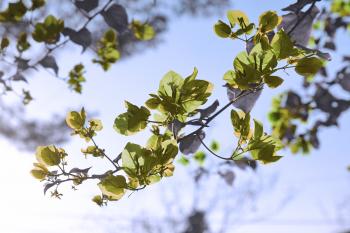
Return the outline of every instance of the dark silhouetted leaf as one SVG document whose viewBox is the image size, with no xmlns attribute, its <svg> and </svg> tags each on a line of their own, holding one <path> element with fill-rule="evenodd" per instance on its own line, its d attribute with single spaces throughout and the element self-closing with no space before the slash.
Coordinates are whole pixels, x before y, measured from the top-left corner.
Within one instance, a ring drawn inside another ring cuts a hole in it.
<svg viewBox="0 0 350 233">
<path fill-rule="evenodd" d="M 76 31 L 70 28 L 65 28 L 62 33 L 66 36 L 69 36 L 70 40 L 71 40 L 75 43 L 82 46 L 83 48 L 83 52 L 91 45 L 92 41 L 92 36 L 90 31 L 85 27 L 78 31 Z"/>
<path fill-rule="evenodd" d="M 350 73 L 345 73 L 341 79 L 340 78 L 339 83 L 343 89 L 350 92 Z"/>
<path fill-rule="evenodd" d="M 128 16 L 126 11 L 124 7 L 118 4 L 113 4 L 106 10 L 101 13 L 105 21 L 109 26 L 113 28 L 120 33 L 121 33 L 127 29 L 128 25 Z"/>
<path fill-rule="evenodd" d="M 75 4 L 77 7 L 87 12 L 89 12 L 96 8 L 99 4 L 99 0 L 84 0 L 82 1 L 76 1 Z"/>
<path fill-rule="evenodd" d="M 204 109 L 200 109 L 196 110 L 200 113 L 200 119 L 203 119 L 208 117 L 213 113 L 214 113 L 219 105 L 219 101 L 217 100 L 215 100 L 210 106 Z"/>
<path fill-rule="evenodd" d="M 88 173 L 91 168 L 92 167 L 89 167 L 85 169 L 76 168 L 72 168 L 69 172 L 70 173 L 81 173 L 85 175 L 89 174 Z"/>
<path fill-rule="evenodd" d="M 319 12 L 318 7 L 314 6 L 311 11 L 310 13 L 303 12 L 299 12 L 298 14 L 294 13 L 290 13 L 282 16 L 283 18 L 282 22 L 278 27 L 278 29 L 283 28 L 287 34 L 291 36 L 291 38 L 295 43 L 300 45 L 307 46 L 311 33 L 313 21 Z"/>
<path fill-rule="evenodd" d="M 332 41 L 328 41 L 324 44 L 324 48 L 331 49 L 329 50 L 334 50 L 335 51 L 336 50 L 336 46 L 334 42 Z"/>
<path fill-rule="evenodd" d="M 29 61 L 28 59 L 24 59 L 19 57 L 16 57 L 16 60 L 15 60 L 17 64 L 18 69 L 23 71 L 29 68 Z"/>
<path fill-rule="evenodd" d="M 218 174 L 225 180 L 226 184 L 232 186 L 235 179 L 235 173 L 232 171 L 226 171 L 224 172 L 219 172 Z"/>
<path fill-rule="evenodd" d="M 45 195 L 47 191 L 55 185 L 58 183 L 56 182 L 52 182 L 54 183 L 46 183 L 44 186 L 44 195 Z"/>
<path fill-rule="evenodd" d="M 305 7 L 303 6 L 305 6 L 314 2 L 316 0 L 298 0 L 297 2 L 286 7 L 281 10 L 286 11 L 290 11 L 296 13 L 297 13 Z"/>
<path fill-rule="evenodd" d="M 191 135 L 184 138 L 180 141 L 179 147 L 181 152 L 186 155 L 190 154 L 194 154 L 199 148 L 201 144 L 201 140 L 198 138 L 200 138 L 203 140 L 205 137 L 205 133 L 202 131 L 201 131 L 197 134 Z"/>
<path fill-rule="evenodd" d="M 13 77 L 12 75 L 12 80 L 15 81 L 22 81 L 27 82 L 26 78 L 21 74 L 23 73 L 16 73 Z"/>
<path fill-rule="evenodd" d="M 56 59 L 52 56 L 49 55 L 42 59 L 39 63 L 40 64 L 45 68 L 49 68 L 53 69 L 56 75 L 58 75 L 58 72 L 59 68 L 56 62 Z"/>
<path fill-rule="evenodd" d="M 258 91 L 250 93 L 244 96 L 243 96 L 233 103 L 233 106 L 242 110 L 247 113 L 251 111 L 255 104 L 255 103 L 261 94 L 262 90 L 258 90 Z M 227 92 L 228 98 L 231 102 L 233 100 L 243 92 L 240 89 L 236 88 L 232 88 L 228 86 L 227 88 Z"/>
<path fill-rule="evenodd" d="M 167 126 L 170 131 L 173 132 L 175 139 L 178 135 L 178 134 L 182 128 L 186 126 L 186 124 L 182 122 L 180 122 L 180 121 L 176 119 L 172 121 L 172 122 L 167 125 L 169 126 Z"/>
</svg>

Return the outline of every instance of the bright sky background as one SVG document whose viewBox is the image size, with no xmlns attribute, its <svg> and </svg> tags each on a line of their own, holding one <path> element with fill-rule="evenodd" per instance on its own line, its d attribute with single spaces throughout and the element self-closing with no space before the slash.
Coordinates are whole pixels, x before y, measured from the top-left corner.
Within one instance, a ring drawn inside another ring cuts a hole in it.
<svg viewBox="0 0 350 233">
<path fill-rule="evenodd" d="M 159 80 L 168 70 L 173 70 L 184 76 L 190 74 L 195 66 L 199 69 L 199 77 L 209 80 L 215 84 L 214 94 L 211 100 L 219 99 L 223 106 L 227 101 L 222 79 L 223 74 L 232 67 L 232 61 L 236 53 L 244 49 L 243 45 L 238 41 L 222 40 L 214 35 L 212 28 L 218 17 L 196 19 L 182 18 L 171 23 L 162 43 L 156 49 L 152 49 L 117 64 L 107 73 L 102 72 L 95 64 L 88 67 L 88 80 L 84 87 L 84 93 L 79 96 L 67 90 L 66 84 L 53 78 L 43 71 L 37 73 L 31 81 L 31 91 L 36 100 L 27 108 L 32 117 L 44 118 L 56 112 L 64 113 L 69 109 L 79 109 L 82 105 L 89 111 L 97 111 L 104 124 L 105 128 L 97 139 L 98 143 L 110 153 L 117 155 L 128 141 L 143 143 L 147 136 L 147 132 L 141 133 L 134 137 L 129 138 L 116 134 L 111 126 L 116 115 L 124 111 L 123 101 L 128 100 L 135 104 L 141 105 L 148 95 L 157 90 Z M 321 134 L 321 149 L 313 152 L 307 156 L 298 155 L 294 156 L 285 151 L 285 158 L 273 165 L 260 166 L 256 174 L 242 175 L 244 181 L 238 182 L 233 189 L 231 198 L 236 200 L 241 190 L 247 187 L 248 181 L 255 183 L 255 190 L 262 192 L 257 203 L 257 212 L 242 210 L 242 217 L 238 212 L 237 220 L 230 223 L 233 232 L 305 233 L 316 232 L 321 233 L 338 232 L 350 227 L 350 173 L 345 170 L 350 163 L 349 149 L 350 111 L 340 118 L 340 128 L 324 129 Z M 29 174 L 35 155 L 18 151 L 11 143 L 1 139 L 0 144 L 2 159 L 0 166 L 0 233 L 60 233 L 64 232 L 85 233 L 132 232 L 129 227 L 138 223 L 132 220 L 135 216 L 162 217 L 165 210 L 163 206 L 166 193 L 177 194 L 178 206 L 188 213 L 193 189 L 193 185 L 186 181 L 188 174 L 180 165 L 174 176 L 118 202 L 110 203 L 108 207 L 100 208 L 90 201 L 93 196 L 99 193 L 98 187 L 93 184 L 84 185 L 76 192 L 66 189 L 62 200 L 56 200 L 43 195 L 42 184 L 33 179 Z M 268 126 L 267 115 L 272 97 L 286 88 L 300 88 L 301 78 L 291 73 L 286 78 L 284 87 L 274 91 L 266 89 L 254 108 L 252 115 Z M 252 20 L 256 21 L 260 13 L 269 9 L 278 10 L 292 2 L 284 0 L 276 1 L 247 0 L 234 2 L 234 8 L 246 11 Z M 232 134 L 227 111 L 214 122 L 207 135 L 220 141 L 222 148 L 228 151 L 232 148 Z M 72 166 L 91 163 L 98 164 L 98 168 L 104 168 L 103 161 L 91 159 L 85 161 L 79 149 L 86 144 L 77 137 L 64 147 L 69 154 Z M 61 55 L 60 63 L 67 68 L 61 72 L 65 73 L 81 58 L 70 51 Z M 341 35 L 342 52 L 349 54 L 348 37 Z M 337 68 L 337 59 L 331 63 L 330 67 Z M 220 213 L 211 218 L 214 224 Z M 277 207 L 287 199 L 281 210 Z M 218 189 L 208 189 L 208 192 L 218 192 Z M 238 211 L 233 207 L 232 212 Z"/>
</svg>

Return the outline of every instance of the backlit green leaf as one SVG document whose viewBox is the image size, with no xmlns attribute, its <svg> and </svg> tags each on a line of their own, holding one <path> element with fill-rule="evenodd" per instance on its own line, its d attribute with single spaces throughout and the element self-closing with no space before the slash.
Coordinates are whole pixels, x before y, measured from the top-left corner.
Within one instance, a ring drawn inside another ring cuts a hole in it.
<svg viewBox="0 0 350 233">
<path fill-rule="evenodd" d="M 266 12 L 265 12 L 259 16 L 259 30 L 264 33 L 268 32 L 272 30 L 281 22 L 281 18 L 279 17 L 275 11 L 268 11 Z"/>
<path fill-rule="evenodd" d="M 47 166 L 54 166 L 59 164 L 61 160 L 60 152 L 54 145 L 51 145 L 47 146 L 41 146 L 37 147 L 36 154 L 36 159 L 37 159 L 39 163 L 44 164 Z"/>
<path fill-rule="evenodd" d="M 323 65 L 323 62 L 319 59 L 315 57 L 306 57 L 299 60 L 296 65 L 295 71 L 299 74 L 303 76 L 311 76 L 316 74 L 320 69 Z"/>
<path fill-rule="evenodd" d="M 142 106 L 140 108 L 126 101 L 125 104 L 127 108 L 127 112 L 121 114 L 115 119 L 113 128 L 119 133 L 125 135 L 131 135 L 136 133 L 144 129 L 147 125 L 147 121 L 150 115 L 150 111 L 146 108 Z"/>
<path fill-rule="evenodd" d="M 127 187 L 127 185 L 125 177 L 120 175 L 115 176 L 111 175 L 109 175 L 101 181 L 98 185 L 102 193 L 110 200 L 118 200 L 125 194 L 125 190 Z"/>
<path fill-rule="evenodd" d="M 230 26 L 223 22 L 224 21 L 219 20 L 214 26 L 214 30 L 217 35 L 222 38 L 226 38 L 230 36 L 231 32 L 231 30 Z"/>
<path fill-rule="evenodd" d="M 281 78 L 277 76 L 265 76 L 264 78 L 264 82 L 271 88 L 275 88 L 279 86 L 283 83 L 284 80 Z"/>
<path fill-rule="evenodd" d="M 249 20 L 247 16 L 244 12 L 237 10 L 229 10 L 227 13 L 227 17 L 233 28 L 236 23 L 242 28 L 245 27 L 249 25 Z"/>
</svg>

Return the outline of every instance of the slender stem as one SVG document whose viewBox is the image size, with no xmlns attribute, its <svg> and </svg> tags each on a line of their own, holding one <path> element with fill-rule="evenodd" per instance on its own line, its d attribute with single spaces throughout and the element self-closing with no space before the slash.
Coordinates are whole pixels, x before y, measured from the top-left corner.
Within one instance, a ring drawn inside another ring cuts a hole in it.
<svg viewBox="0 0 350 233">
<path fill-rule="evenodd" d="M 231 157 L 223 157 L 217 154 L 213 151 L 207 146 L 199 135 L 196 135 L 199 140 L 200 140 L 202 145 L 212 154 L 217 157 L 224 160 L 232 160 Z"/>
<path fill-rule="evenodd" d="M 107 158 L 110 162 L 116 169 L 116 170 L 120 170 L 120 167 L 116 164 L 114 163 L 112 159 L 108 156 L 106 154 L 104 151 L 105 150 L 100 149 L 97 144 L 93 138 L 94 137 L 90 137 L 90 138 L 92 141 L 95 147 L 102 152 L 103 156 Z"/>
<path fill-rule="evenodd" d="M 255 88 L 248 90 L 242 91 L 237 97 L 233 99 L 223 107 L 210 117 L 207 119 L 206 124 L 201 126 L 197 129 L 185 136 L 177 140 L 180 142 L 186 138 L 187 138 L 193 135 L 197 134 L 203 129 L 208 126 L 208 124 L 224 111 L 234 103 L 240 99 L 241 98 L 257 91 L 261 89 L 263 84 L 261 84 Z"/>
</svg>

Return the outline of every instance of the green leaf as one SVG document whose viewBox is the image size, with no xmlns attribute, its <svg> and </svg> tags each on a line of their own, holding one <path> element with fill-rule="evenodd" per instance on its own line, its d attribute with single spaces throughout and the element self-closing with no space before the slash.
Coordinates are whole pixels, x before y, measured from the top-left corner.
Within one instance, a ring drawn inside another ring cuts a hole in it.
<svg viewBox="0 0 350 233">
<path fill-rule="evenodd" d="M 254 120 L 254 139 L 260 139 L 262 137 L 263 133 L 263 126 L 261 122 L 255 119 Z"/>
<path fill-rule="evenodd" d="M 30 171 L 30 172 L 33 177 L 39 180 L 44 180 L 46 178 L 47 174 L 48 173 L 40 169 L 35 168 Z"/>
<path fill-rule="evenodd" d="M 260 161 L 265 164 L 266 164 L 278 161 L 278 160 L 283 157 L 279 156 L 276 156 L 275 153 L 275 146 L 273 145 L 269 145 L 259 150 L 258 151 L 257 155 L 253 156 L 254 158 L 255 159 Z"/>
<path fill-rule="evenodd" d="M 42 7 L 45 5 L 46 1 L 44 0 L 32 0 L 32 5 L 30 10 L 32 10 L 32 11 Z"/>
<path fill-rule="evenodd" d="M 125 100 L 125 104 L 127 108 L 127 112 L 121 114 L 115 119 L 113 128 L 119 133 L 123 135 L 127 135 L 128 136 L 136 133 L 144 129 L 147 125 L 147 121 L 150 115 L 150 111 L 146 108 L 142 106 L 140 108 L 126 101 Z"/>
<path fill-rule="evenodd" d="M 233 126 L 235 129 L 239 129 L 240 123 L 241 123 L 241 119 L 237 111 L 236 111 L 232 109 L 231 112 L 231 122 Z"/>
<path fill-rule="evenodd" d="M 98 185 L 103 195 L 107 196 L 109 200 L 118 200 L 125 194 L 125 190 L 127 187 L 127 185 L 125 177 L 120 175 L 115 176 L 111 175 L 109 175 L 101 181 Z"/>
<path fill-rule="evenodd" d="M 237 86 L 236 82 L 235 78 L 236 80 L 236 75 L 234 71 L 232 70 L 227 71 L 224 75 L 223 78 L 223 80 L 224 80 L 231 86 L 235 86 L 233 87 Z"/>
<path fill-rule="evenodd" d="M 81 152 L 86 155 L 90 154 L 91 155 L 95 157 L 103 157 L 104 155 L 103 156 L 103 151 L 97 147 L 95 146 L 89 146 L 85 149 L 81 149 Z"/>
<path fill-rule="evenodd" d="M 189 159 L 183 156 L 182 156 L 176 161 L 185 166 L 186 166 L 190 164 L 190 163 Z"/>
<path fill-rule="evenodd" d="M 211 150 L 215 151 L 216 152 L 219 150 L 220 146 L 218 142 L 216 141 L 212 141 L 211 145 L 210 146 Z"/>
<path fill-rule="evenodd" d="M 264 78 L 264 82 L 271 88 L 275 88 L 279 86 L 283 83 L 284 80 L 281 78 L 277 76 L 265 76 Z"/>
<path fill-rule="evenodd" d="M 78 93 L 81 93 L 82 91 L 82 83 L 86 81 L 83 75 L 84 71 L 84 67 L 83 64 L 78 64 L 74 66 L 74 67 L 69 73 L 69 78 L 68 83 L 70 88 L 71 88 Z"/>
<path fill-rule="evenodd" d="M 151 155 L 151 151 L 141 147 L 142 146 L 132 143 L 128 143 L 123 150 L 121 158 L 122 158 L 122 165 L 127 169 L 124 169 L 127 174 L 131 176 L 135 176 L 137 174 L 137 170 L 140 166 L 144 165 L 144 161 L 143 157 Z"/>
<path fill-rule="evenodd" d="M 184 80 L 180 75 L 173 71 L 170 71 L 164 75 L 160 82 L 158 90 L 158 93 L 165 96 L 179 98 L 179 93 L 177 93 L 182 86 L 184 82 Z"/>
<path fill-rule="evenodd" d="M 48 146 L 41 146 L 37 147 L 36 152 L 36 158 L 38 161 L 38 162 L 47 166 L 54 166 L 59 164 L 61 160 L 60 152 L 54 145 L 50 145 Z"/>
<path fill-rule="evenodd" d="M 281 22 L 281 18 L 279 17 L 275 11 L 268 11 L 266 12 L 265 12 L 259 16 L 259 30 L 264 33 L 268 32 L 272 30 Z"/>
<path fill-rule="evenodd" d="M 271 46 L 278 59 L 284 59 L 289 57 L 290 56 L 295 56 L 298 54 L 296 49 L 294 49 L 294 45 L 289 36 L 285 33 L 283 29 L 280 29 L 273 38 L 271 42 Z"/>
<path fill-rule="evenodd" d="M 136 38 L 140 40 L 150 40 L 154 38 L 155 34 L 155 32 L 154 28 L 150 25 L 146 23 L 141 23 L 141 22 L 137 20 L 133 20 L 131 24 L 131 27 L 133 31 Z"/>
<path fill-rule="evenodd" d="M 103 203 L 103 198 L 99 195 L 97 195 L 93 197 L 92 200 L 94 202 L 99 206 L 102 206 L 104 202 Z"/>
<path fill-rule="evenodd" d="M 10 44 L 10 42 L 8 38 L 7 37 L 3 37 L 1 41 L 0 46 L 1 50 L 3 50 L 9 46 Z"/>
<path fill-rule="evenodd" d="M 193 159 L 194 157 L 194 159 L 198 164 L 202 166 L 204 163 L 206 158 L 206 154 L 202 151 L 197 152 L 195 153 Z"/>
<path fill-rule="evenodd" d="M 103 127 L 101 120 L 97 119 L 93 119 L 89 120 L 89 122 L 91 130 L 96 131 L 100 131 L 104 128 Z"/>
<path fill-rule="evenodd" d="M 315 75 L 322 67 L 323 66 L 323 62 L 319 59 L 315 57 L 306 57 L 299 60 L 296 65 L 295 71 L 299 74 L 306 77 L 309 76 Z"/>
<path fill-rule="evenodd" d="M 180 91 L 181 95 L 180 103 L 183 108 L 186 112 L 186 113 L 190 113 L 198 109 L 198 107 L 204 104 L 207 100 L 209 96 L 210 96 L 213 89 L 213 85 L 209 82 L 204 80 L 192 80 L 188 82 L 186 82 L 186 85 L 183 85 Z"/>
<path fill-rule="evenodd" d="M 97 53 L 99 59 L 93 59 L 93 62 L 96 63 L 100 64 L 105 71 L 106 71 L 110 68 L 111 64 L 113 64 L 120 59 L 120 53 L 117 48 L 117 37 L 116 32 L 112 29 L 108 29 L 104 34 L 104 35 L 99 42 L 99 47 Z"/>
<path fill-rule="evenodd" d="M 40 180 L 44 180 L 49 173 L 49 172 L 45 165 L 40 163 L 34 163 L 34 169 L 30 170 L 32 171 L 30 172 L 33 177 Z"/>
<path fill-rule="evenodd" d="M 22 1 L 16 1 L 18 2 L 10 3 L 8 4 L 8 8 L 4 11 L 0 12 L 0 22 L 17 22 L 21 20 L 28 10 L 25 5 Z"/>
<path fill-rule="evenodd" d="M 217 35 L 222 38 L 226 38 L 230 36 L 231 32 L 231 30 L 230 26 L 223 22 L 224 21 L 219 20 L 214 26 L 214 30 Z"/>
<path fill-rule="evenodd" d="M 198 74 L 198 70 L 195 66 L 194 69 L 192 73 L 192 74 L 185 78 L 185 83 L 189 82 L 190 81 L 195 80 Z"/>
<path fill-rule="evenodd" d="M 44 42 L 48 44 L 54 44 L 59 41 L 60 37 L 60 33 L 63 31 L 64 27 L 64 21 L 59 19 L 56 19 L 54 16 L 50 15 L 45 18 L 45 19 L 43 23 L 39 23 L 35 24 L 35 28 L 33 33 L 32 34 L 33 39 L 38 42 Z"/>
<path fill-rule="evenodd" d="M 247 16 L 244 12 L 237 10 L 229 10 L 227 13 L 227 17 L 232 27 L 234 27 L 234 26 L 236 23 L 240 25 L 241 28 L 244 28 L 249 25 L 249 20 Z"/>
<path fill-rule="evenodd" d="M 157 109 L 161 103 L 161 99 L 156 95 L 151 94 L 151 98 L 146 101 L 145 104 L 148 108 L 153 109 Z"/>
<path fill-rule="evenodd" d="M 69 112 L 66 117 L 66 122 L 67 124 L 71 129 L 78 130 L 82 129 L 84 127 L 86 118 L 85 111 L 83 108 L 80 113 L 75 111 Z"/>
</svg>

